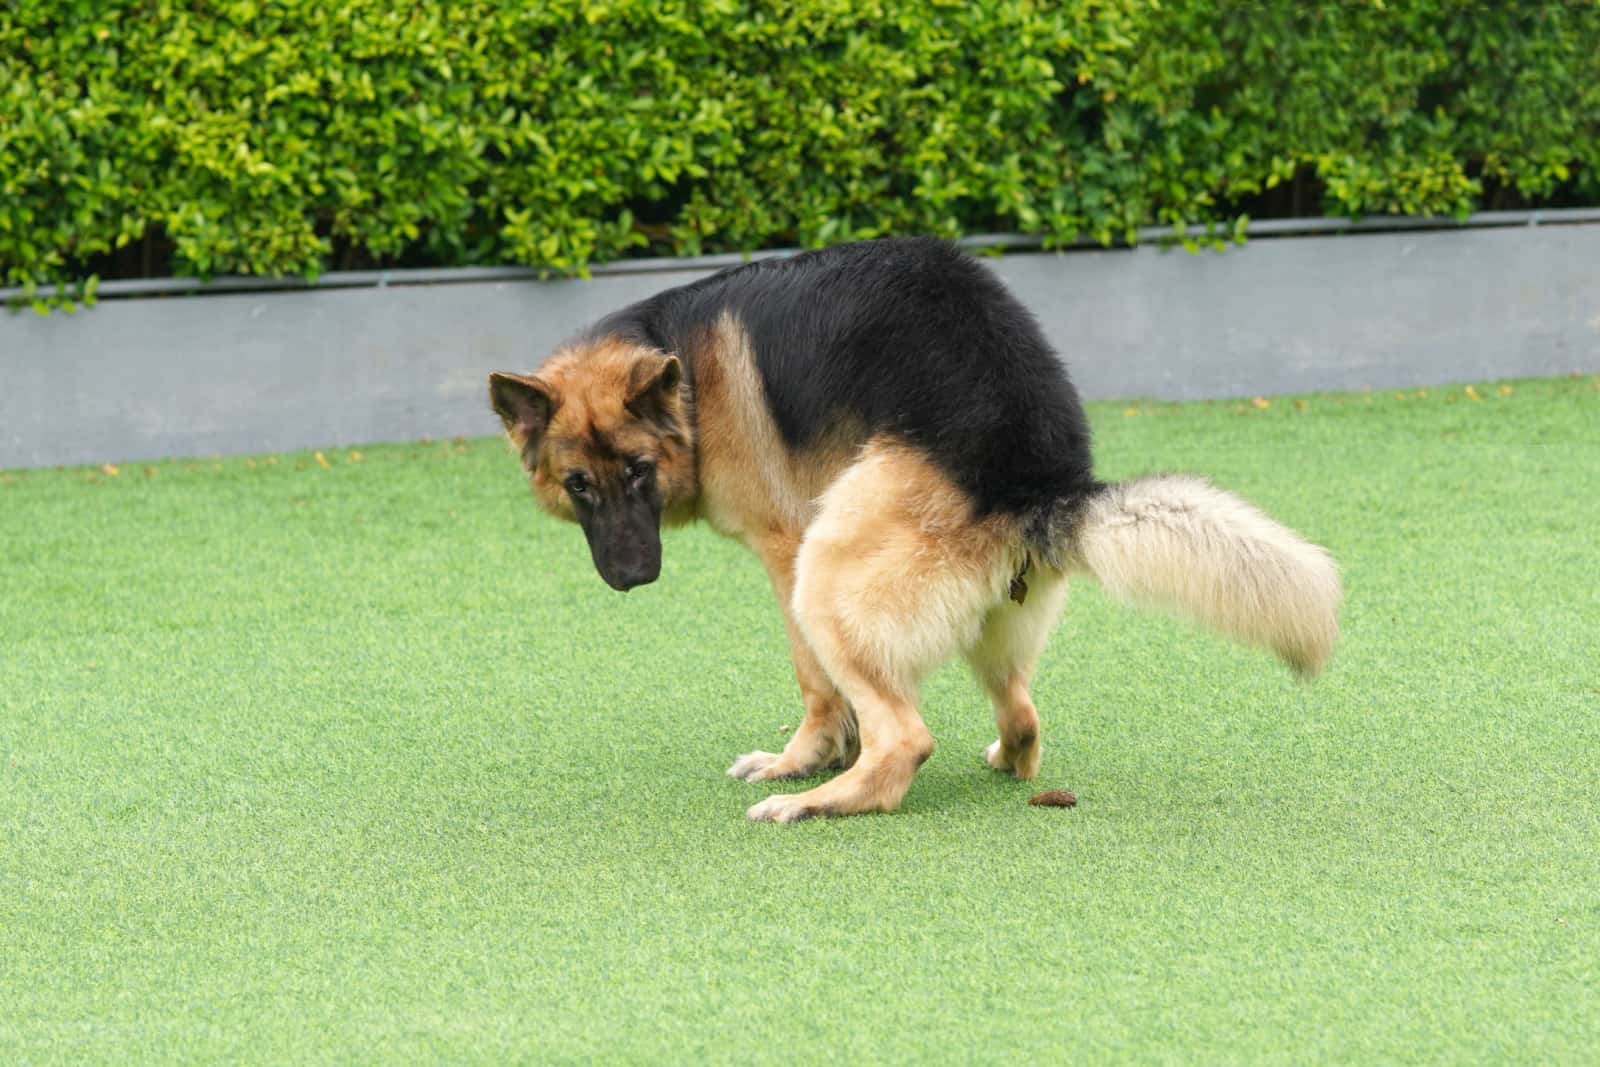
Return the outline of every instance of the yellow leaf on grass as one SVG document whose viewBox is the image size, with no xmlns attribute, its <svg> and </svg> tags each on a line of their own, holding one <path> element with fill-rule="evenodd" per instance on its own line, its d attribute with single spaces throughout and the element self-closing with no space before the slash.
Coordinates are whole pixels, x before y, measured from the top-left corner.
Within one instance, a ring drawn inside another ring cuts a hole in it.
<svg viewBox="0 0 1600 1067">
<path fill-rule="evenodd" d="M 1464 390 L 1465 393 L 1471 400 L 1478 401 L 1482 399 L 1481 397 L 1472 385 L 1467 385 Z"/>
<path fill-rule="evenodd" d="M 1133 417 L 1138 415 L 1138 409 L 1131 407 L 1123 409 L 1123 413 L 1125 417 Z"/>
<path fill-rule="evenodd" d="M 1257 395 L 1251 402 L 1253 406 L 1259 409 L 1265 409 L 1270 407 L 1270 402 L 1263 397 Z"/>
<path fill-rule="evenodd" d="M 316 462 L 322 467 L 326 469 L 332 466 L 321 451 L 317 451 L 314 455 Z"/>
<path fill-rule="evenodd" d="M 1501 385 L 1497 391 L 1499 396 L 1504 397 L 1512 395 L 1514 388 L 1509 385 Z"/>
<path fill-rule="evenodd" d="M 101 466 L 101 471 L 106 475 L 114 477 L 120 475 L 120 468 L 108 463 Z"/>
<path fill-rule="evenodd" d="M 1308 404 L 1304 399 L 1296 399 L 1294 402 L 1294 406 L 1296 410 L 1303 411 L 1307 410 Z"/>
</svg>

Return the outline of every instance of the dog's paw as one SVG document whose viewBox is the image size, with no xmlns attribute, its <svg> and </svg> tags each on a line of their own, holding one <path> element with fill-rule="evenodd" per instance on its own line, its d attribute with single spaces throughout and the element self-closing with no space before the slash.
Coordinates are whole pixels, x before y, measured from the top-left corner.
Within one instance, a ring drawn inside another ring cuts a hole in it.
<svg viewBox="0 0 1600 1067">
<path fill-rule="evenodd" d="M 740 756 L 726 771 L 728 776 L 752 782 L 758 782 L 778 779 L 806 777 L 812 772 L 811 768 L 796 767 L 782 755 L 761 751 L 754 751 Z"/>
<path fill-rule="evenodd" d="M 761 781 L 767 778 L 769 769 L 781 759 L 781 755 L 762 751 L 754 751 L 740 755 L 726 771 L 727 776 L 748 781 Z"/>
<path fill-rule="evenodd" d="M 749 808 L 745 814 L 749 820 L 759 822 L 794 822 L 828 814 L 828 812 L 805 799 L 805 794 L 779 794 L 768 797 Z"/>
<path fill-rule="evenodd" d="M 987 747 L 984 753 L 985 762 L 992 768 L 1012 773 L 1019 779 L 1030 780 L 1037 775 L 1041 760 L 1041 748 L 1036 742 L 1027 752 L 1020 754 L 1012 754 L 1004 751 L 1001 742 L 997 740 Z"/>
</svg>

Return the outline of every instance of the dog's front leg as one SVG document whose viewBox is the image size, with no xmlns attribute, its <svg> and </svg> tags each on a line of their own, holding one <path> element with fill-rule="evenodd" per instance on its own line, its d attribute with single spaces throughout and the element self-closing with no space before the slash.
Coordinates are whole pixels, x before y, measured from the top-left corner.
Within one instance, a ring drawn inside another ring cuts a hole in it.
<svg viewBox="0 0 1600 1067">
<path fill-rule="evenodd" d="M 767 569 L 784 614 L 796 676 L 800 686 L 805 716 L 781 753 L 755 751 L 741 755 L 727 771 L 730 776 L 750 781 L 808 777 L 825 768 L 850 767 L 860 751 L 855 720 L 847 703 L 818 662 L 795 622 L 792 603 L 794 558 L 800 541 L 798 535 L 773 535 L 752 544 Z"/>
</svg>

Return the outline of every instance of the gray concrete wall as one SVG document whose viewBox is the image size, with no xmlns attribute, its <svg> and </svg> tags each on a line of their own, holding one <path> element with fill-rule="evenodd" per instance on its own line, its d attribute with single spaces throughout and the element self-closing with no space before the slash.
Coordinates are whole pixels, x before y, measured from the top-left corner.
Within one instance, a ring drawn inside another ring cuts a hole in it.
<svg viewBox="0 0 1600 1067">
<path fill-rule="evenodd" d="M 556 341 L 613 308 L 706 272 L 661 268 L 615 271 L 587 281 L 518 280 L 111 300 L 73 315 L 0 312 L 0 468 L 262 451 L 490 433 L 499 429 L 484 400 L 487 371 L 532 369 Z M 1144 245 L 1132 250 L 1010 254 L 995 261 L 996 269 L 1040 318 L 1086 396 L 1189 399 L 1314 390 L 1437 384 L 1476 379 L 1600 371 L 1600 224 L 1268 238 L 1222 252 L 1190 253 Z"/>
</svg>

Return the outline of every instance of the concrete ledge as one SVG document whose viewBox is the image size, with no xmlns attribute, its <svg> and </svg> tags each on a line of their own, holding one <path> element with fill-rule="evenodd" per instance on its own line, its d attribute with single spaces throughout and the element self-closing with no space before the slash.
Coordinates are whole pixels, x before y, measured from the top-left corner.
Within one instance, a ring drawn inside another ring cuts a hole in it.
<svg viewBox="0 0 1600 1067">
<path fill-rule="evenodd" d="M 495 432 L 499 427 L 485 405 L 487 371 L 532 369 L 557 342 L 587 322 L 655 291 L 705 275 L 717 262 L 598 273 L 590 280 L 535 281 L 522 274 L 438 284 L 303 287 L 188 297 L 121 298 L 72 314 L 0 313 L 0 468 L 253 452 Z M 1010 252 L 993 265 L 1039 317 L 1086 396 L 1190 399 L 1330 389 L 1426 385 L 1474 379 L 1600 371 L 1600 224 L 1570 224 L 1286 236 L 1201 255 L 1154 247 L 1065 253 Z"/>
<path fill-rule="evenodd" d="M 544 280 L 548 273 L 534 267 L 505 266 L 454 268 L 407 268 L 327 272 L 316 278 L 226 275 L 204 280 L 177 277 L 105 281 L 97 290 L 100 300 L 179 294 L 208 295 L 233 292 L 455 284 L 475 282 Z M 1312 234 L 1345 234 L 1574 225 L 1600 222 L 1599 207 L 1479 212 L 1464 219 L 1426 216 L 1376 216 L 1355 220 L 1339 217 L 1306 217 L 1249 221 L 1244 230 L 1251 241 Z M 590 275 L 600 277 L 628 274 L 720 269 L 753 260 L 790 256 L 800 250 L 786 249 L 672 258 L 631 258 L 591 266 Z M 1044 247 L 1040 236 L 1002 233 L 971 235 L 958 243 L 973 250 L 1036 251 Z M 1138 243 L 1160 245 L 1175 238 L 1171 227 L 1153 226 L 1137 230 Z M 30 300 L 30 290 L 0 287 L 0 303 Z M 1103 246 L 1085 237 L 1057 251 L 1104 251 Z M 1209 236 L 1206 226 L 1192 225 L 1183 230 L 1186 237 L 1201 239 Z"/>
</svg>

